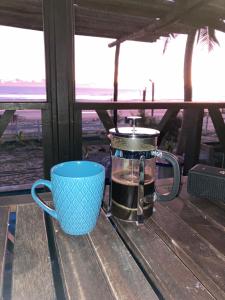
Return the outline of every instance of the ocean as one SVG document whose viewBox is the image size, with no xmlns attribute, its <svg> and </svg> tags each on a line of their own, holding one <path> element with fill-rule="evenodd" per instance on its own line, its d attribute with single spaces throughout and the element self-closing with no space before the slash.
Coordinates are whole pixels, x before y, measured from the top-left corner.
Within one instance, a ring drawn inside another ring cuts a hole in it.
<svg viewBox="0 0 225 300">
<path fill-rule="evenodd" d="M 46 90 L 44 86 L 10 86 L 6 86 L 0 85 L 0 102 L 3 101 L 11 102 L 18 101 L 46 101 Z M 113 97 L 113 88 L 104 88 L 82 87 L 76 87 L 76 99 L 81 100 L 103 100 L 112 101 Z M 117 97 L 121 100 L 142 100 L 142 91 L 137 89 L 120 89 Z"/>
</svg>

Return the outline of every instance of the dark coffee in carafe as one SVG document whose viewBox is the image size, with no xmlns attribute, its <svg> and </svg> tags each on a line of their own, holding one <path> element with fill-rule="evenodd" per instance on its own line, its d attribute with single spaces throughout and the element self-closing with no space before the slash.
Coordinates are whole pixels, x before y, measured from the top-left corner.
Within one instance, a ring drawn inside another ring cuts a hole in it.
<svg viewBox="0 0 225 300">
<path fill-rule="evenodd" d="M 139 173 L 130 173 L 130 171 L 118 170 L 112 174 L 112 190 L 111 194 L 112 200 L 112 213 L 123 219 L 125 218 L 129 220 L 133 220 L 133 217 L 136 218 L 136 214 L 138 197 Z M 144 202 L 143 207 L 146 213 L 149 217 L 152 213 L 153 203 L 153 195 L 155 190 L 154 185 L 154 178 L 148 174 L 145 174 L 144 195 Z"/>
</svg>

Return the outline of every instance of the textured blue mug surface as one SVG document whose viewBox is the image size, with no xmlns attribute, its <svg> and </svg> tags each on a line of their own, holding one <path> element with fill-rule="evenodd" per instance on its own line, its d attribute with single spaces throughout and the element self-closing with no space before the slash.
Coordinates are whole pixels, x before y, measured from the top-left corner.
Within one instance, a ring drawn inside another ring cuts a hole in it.
<svg viewBox="0 0 225 300">
<path fill-rule="evenodd" d="M 99 214 L 104 193 L 105 173 L 105 168 L 100 164 L 89 161 L 68 161 L 54 166 L 51 170 L 51 181 L 41 179 L 35 182 L 32 186 L 31 193 L 33 198 L 40 207 L 59 221 L 61 228 L 67 233 L 73 235 L 81 235 L 86 234 L 93 230 L 96 224 Z M 49 188 L 52 193 L 55 210 L 44 204 L 37 194 L 35 188 L 40 185 L 43 185 Z"/>
</svg>

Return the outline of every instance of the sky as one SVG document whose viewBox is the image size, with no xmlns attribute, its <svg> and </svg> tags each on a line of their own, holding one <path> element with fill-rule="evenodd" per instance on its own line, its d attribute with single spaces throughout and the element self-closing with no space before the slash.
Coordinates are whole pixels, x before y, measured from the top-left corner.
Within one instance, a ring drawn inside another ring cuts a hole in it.
<svg viewBox="0 0 225 300">
<path fill-rule="evenodd" d="M 119 71 L 119 88 L 133 88 L 141 91 L 147 87 L 147 93 L 151 94 L 151 85 L 150 80 L 155 81 L 155 98 L 166 98 L 183 99 L 183 61 L 185 46 L 186 36 L 181 35 L 175 39 L 171 39 L 166 52 L 163 56 L 163 48 L 165 40 L 161 39 L 154 43 L 147 43 L 126 41 L 121 45 Z M 3 82 L 18 79 L 25 81 L 42 81 L 45 77 L 44 46 L 43 32 L 0 26 L 0 38 L 1 42 L 0 53 L 0 78 Z M 109 48 L 108 44 L 113 40 L 109 39 L 75 36 L 75 58 L 76 84 L 97 87 L 113 87 L 114 60 L 115 48 Z M 212 98 L 218 100 L 225 100 L 225 34 L 217 32 L 217 37 L 220 43 L 220 47 L 216 45 L 213 51 L 209 53 L 203 46 L 199 45 L 195 47 L 193 59 L 193 98 L 199 100 L 212 100 Z"/>
</svg>

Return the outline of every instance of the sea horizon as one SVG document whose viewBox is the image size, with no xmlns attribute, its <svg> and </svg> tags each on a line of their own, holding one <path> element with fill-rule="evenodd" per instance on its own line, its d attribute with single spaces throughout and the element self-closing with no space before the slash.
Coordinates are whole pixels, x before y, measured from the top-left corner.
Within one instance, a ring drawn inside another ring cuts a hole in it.
<svg viewBox="0 0 225 300">
<path fill-rule="evenodd" d="M 14 83 L 6 83 L 0 82 L 0 102 L 17 102 L 21 101 L 26 102 L 32 101 L 30 102 L 46 101 L 46 89 L 44 85 L 33 83 L 22 83 L 18 82 Z M 82 100 L 99 101 L 113 101 L 113 88 L 107 87 L 102 87 L 82 86 L 77 85 L 75 91 L 76 99 L 82 101 Z M 123 101 L 143 101 L 143 90 L 138 88 L 118 88 L 118 100 Z M 172 97 L 166 94 L 161 93 L 161 96 L 158 91 L 158 94 L 155 94 L 154 101 L 183 101 L 182 97 Z M 225 96 L 215 96 L 212 100 L 203 98 L 193 99 L 193 101 L 225 101 Z M 151 90 L 148 90 L 146 94 L 146 101 L 152 101 L 152 97 Z"/>
</svg>

